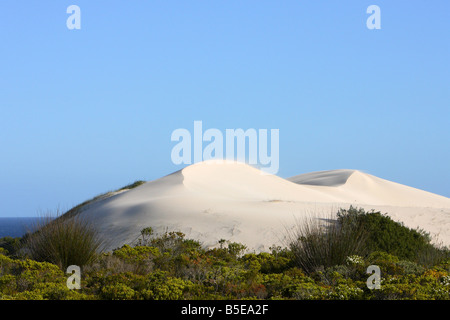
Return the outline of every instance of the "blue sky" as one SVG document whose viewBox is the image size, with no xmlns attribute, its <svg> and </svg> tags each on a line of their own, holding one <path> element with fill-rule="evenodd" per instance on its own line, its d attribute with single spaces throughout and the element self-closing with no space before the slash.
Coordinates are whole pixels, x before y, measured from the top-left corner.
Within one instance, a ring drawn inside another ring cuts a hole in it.
<svg viewBox="0 0 450 320">
<path fill-rule="evenodd" d="M 178 128 L 193 130 L 193 121 L 202 120 L 204 128 L 280 129 L 280 177 L 287 177 L 306 172 L 345 168 L 358 169 L 383 178 L 450 197 L 450 161 L 450 41 L 450 2 L 446 1 L 291 1 L 218 0 L 210 1 L 81 1 L 39 1 L 7 0 L 0 3 L 0 194 L 1 199 L 0 216 L 36 216 L 48 210 L 67 209 L 98 194 L 121 187 L 136 180 L 152 180 L 183 168 L 171 163 L 171 133 Z M 66 8 L 73 3 L 81 8 L 81 30 L 68 30 Z M 373 3 L 381 8 L 381 30 L 368 30 L 366 8 Z"/>
</svg>

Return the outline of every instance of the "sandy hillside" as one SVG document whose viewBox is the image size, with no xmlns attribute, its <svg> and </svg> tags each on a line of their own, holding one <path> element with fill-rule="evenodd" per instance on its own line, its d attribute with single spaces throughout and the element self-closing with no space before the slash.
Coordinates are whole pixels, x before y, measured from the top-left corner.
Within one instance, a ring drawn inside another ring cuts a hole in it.
<svg viewBox="0 0 450 320">
<path fill-rule="evenodd" d="M 243 243 L 251 250 L 260 251 L 267 250 L 274 245 L 285 245 L 284 236 L 289 228 L 306 216 L 319 216 L 328 217 L 340 208 L 347 208 L 351 205 L 364 208 L 368 210 L 374 209 L 390 215 L 394 220 L 403 222 L 406 226 L 414 228 L 419 227 L 431 233 L 439 241 L 450 245 L 450 199 L 434 194 L 389 181 L 355 170 L 335 170 L 309 173 L 285 179 L 272 175 L 267 175 L 252 167 L 241 163 L 229 163 L 217 164 L 209 162 L 194 164 L 172 174 L 144 184 L 138 187 L 95 202 L 85 207 L 80 214 L 92 221 L 108 242 L 108 250 L 136 240 L 142 228 L 150 226 L 159 233 L 165 230 L 184 232 L 187 237 L 199 240 L 206 246 L 215 246 L 222 239 Z"/>
</svg>

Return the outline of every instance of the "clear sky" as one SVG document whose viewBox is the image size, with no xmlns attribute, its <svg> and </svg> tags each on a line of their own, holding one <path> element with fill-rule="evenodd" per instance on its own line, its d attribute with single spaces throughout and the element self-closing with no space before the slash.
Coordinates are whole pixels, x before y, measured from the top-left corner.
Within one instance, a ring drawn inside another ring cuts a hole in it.
<svg viewBox="0 0 450 320">
<path fill-rule="evenodd" d="M 171 162 L 171 133 L 178 128 L 193 130 L 193 121 L 202 120 L 204 128 L 280 129 L 280 177 L 288 177 L 306 172 L 335 169 L 358 169 L 382 178 L 450 197 L 450 13 L 450 2 L 446 0 L 420 1 L 211 0 L 207 1 L 182 0 L 114 1 L 93 0 L 48 1 L 1 0 L 0 8 L 0 216 L 37 216 L 48 210 L 67 209 L 98 194 L 121 187 L 136 180 L 152 180 L 183 168 Z M 77 4 L 81 10 L 81 30 L 69 30 L 66 25 L 68 5 Z M 377 4 L 381 10 L 381 29 L 370 30 L 366 26 L 367 6 Z"/>
</svg>

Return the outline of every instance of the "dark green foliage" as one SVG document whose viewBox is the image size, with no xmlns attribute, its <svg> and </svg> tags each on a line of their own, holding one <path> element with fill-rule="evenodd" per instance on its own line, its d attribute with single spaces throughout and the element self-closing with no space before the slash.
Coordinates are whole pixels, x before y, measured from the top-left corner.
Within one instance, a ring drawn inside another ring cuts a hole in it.
<svg viewBox="0 0 450 320">
<path fill-rule="evenodd" d="M 381 251 L 387 252 L 403 259 L 419 262 L 429 265 L 435 264 L 448 256 L 448 250 L 438 248 L 430 243 L 430 238 L 428 234 L 422 231 L 408 228 L 401 223 L 394 221 L 388 216 L 374 211 L 366 212 L 362 209 L 358 209 L 351 207 L 347 210 L 341 209 L 338 213 L 338 222 L 342 225 L 349 225 L 355 228 L 363 228 L 368 231 L 368 235 L 365 241 L 365 246 L 368 252 Z"/>
<path fill-rule="evenodd" d="M 234 242 L 230 242 L 223 239 L 219 240 L 219 247 L 209 250 L 207 254 L 212 257 L 214 257 L 227 262 L 231 262 L 236 261 L 240 257 L 241 257 L 247 248 L 245 245 L 238 243 Z M 225 246 L 226 242 L 228 244 Z"/>
<path fill-rule="evenodd" d="M 17 238 L 9 237 L 10 236 L 6 237 L 0 238 L 0 248 L 4 249 L 8 255 L 13 256 L 16 254 L 20 247 L 21 239 L 22 238 L 16 237 Z"/>
<path fill-rule="evenodd" d="M 288 254 L 282 255 L 283 254 L 276 255 L 264 252 L 256 254 L 252 253 L 253 254 L 247 254 L 242 257 L 241 261 L 247 263 L 256 262 L 259 267 L 259 271 L 264 274 L 281 273 L 293 267 L 292 259 L 292 255 Z"/>
<path fill-rule="evenodd" d="M 38 262 L 27 259 L 14 259 L 0 254 L 0 299 L 36 300 L 47 299 L 53 300 L 66 299 L 87 299 L 87 296 L 76 291 L 69 290 L 66 285 L 66 278 L 63 272 L 55 265 L 45 262 Z"/>
</svg>

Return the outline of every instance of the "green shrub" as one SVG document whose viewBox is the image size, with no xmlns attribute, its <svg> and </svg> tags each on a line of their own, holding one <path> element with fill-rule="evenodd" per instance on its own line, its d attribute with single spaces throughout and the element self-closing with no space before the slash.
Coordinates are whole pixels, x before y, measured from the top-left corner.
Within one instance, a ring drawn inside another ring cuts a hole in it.
<svg viewBox="0 0 450 320">
<path fill-rule="evenodd" d="M 366 212 L 362 209 L 358 209 L 351 206 L 348 210 L 340 209 L 338 213 L 338 220 L 341 225 L 351 224 L 356 228 L 364 228 L 368 233 L 365 243 L 368 252 L 381 251 L 387 252 L 396 256 L 401 259 L 419 262 L 423 264 L 433 265 L 445 258 L 450 256 L 445 248 L 438 248 L 430 243 L 430 235 L 422 230 L 416 230 L 408 228 L 401 223 L 394 221 L 388 216 L 374 211 Z"/>
<path fill-rule="evenodd" d="M 100 294 L 103 299 L 112 300 L 130 300 L 134 298 L 136 294 L 134 290 L 125 284 L 121 283 L 117 283 L 117 284 L 112 285 L 107 285 L 103 287 L 102 286 L 101 292 Z"/>
<path fill-rule="evenodd" d="M 158 249 L 154 247 L 144 246 L 138 246 L 132 247 L 129 245 L 125 245 L 120 248 L 115 250 L 114 250 L 112 255 L 122 260 L 123 262 L 132 267 L 133 272 L 140 274 L 144 274 L 152 271 L 154 266 L 154 262 L 155 258 L 159 257 L 160 253 Z"/>
<path fill-rule="evenodd" d="M 228 263 L 232 262 L 236 262 L 238 258 L 242 257 L 247 248 L 245 245 L 239 243 L 228 241 L 222 238 L 219 242 L 219 247 L 214 248 L 210 249 L 206 252 L 207 255 L 223 261 Z"/>
<path fill-rule="evenodd" d="M 267 296 L 270 298 L 295 298 L 300 299 L 301 293 L 299 293 L 299 289 L 311 288 L 311 284 L 314 284 L 314 280 L 311 278 L 303 274 L 298 268 L 293 268 L 283 273 L 264 274 L 261 282 L 267 290 Z"/>
<path fill-rule="evenodd" d="M 144 299 L 161 300 L 178 300 L 182 298 L 184 292 L 192 283 L 189 281 L 185 281 L 181 279 L 172 277 L 168 277 L 160 273 L 150 274 L 148 281 L 149 287 L 144 293 Z"/>
<path fill-rule="evenodd" d="M 437 272 L 432 270 L 428 270 L 423 274 L 419 276 L 411 274 L 403 276 L 392 276 L 382 277 L 381 286 L 380 290 L 371 290 L 367 295 L 367 299 L 388 300 L 432 300 L 437 299 L 442 300 L 446 300 L 450 299 L 450 289 L 443 280 L 446 276 L 446 273 Z"/>
<path fill-rule="evenodd" d="M 0 247 L 0 255 L 8 255 L 8 250 L 4 248 Z"/>
<path fill-rule="evenodd" d="M 285 296 L 292 297 L 292 288 L 294 280 L 291 276 L 284 274 L 279 273 L 275 274 L 264 274 L 262 281 L 267 290 L 267 294 L 269 298 L 273 297 L 277 297 L 279 298 Z"/>
<path fill-rule="evenodd" d="M 181 299 L 184 293 L 192 283 L 178 278 L 168 276 L 167 272 L 161 271 L 157 271 L 144 275 L 138 275 L 131 272 L 122 273 L 90 278 L 87 282 L 86 289 L 95 293 L 102 299 L 113 300 L 126 300 L 135 299 L 139 300 L 143 299 L 150 300 L 174 300 Z"/>
<path fill-rule="evenodd" d="M 403 272 L 403 275 L 411 275 L 409 274 L 415 275 L 419 275 L 424 273 L 426 269 L 423 266 L 411 261 L 406 260 L 402 260 L 398 262 L 397 261 L 397 265 L 402 268 Z"/>
<path fill-rule="evenodd" d="M 0 254 L 11 255 L 9 256 L 14 256 L 20 248 L 20 238 L 6 237 L 2 237 L 4 238 L 0 238 Z"/>
<path fill-rule="evenodd" d="M 32 291 L 27 291 L 31 294 L 34 294 L 41 297 L 45 300 L 85 300 L 90 298 L 88 296 L 81 293 L 76 290 L 71 290 L 67 287 L 65 282 L 62 281 L 57 283 L 51 282 L 40 283 L 34 287 Z M 14 297 L 17 298 L 23 298 L 20 294 Z M 25 293 L 23 291 L 22 295 Z"/>
<path fill-rule="evenodd" d="M 328 298 L 330 290 L 327 287 L 318 285 L 318 284 L 307 282 L 309 283 L 303 283 L 295 284 L 291 290 L 294 291 L 292 295 L 295 299 L 302 300 L 323 300 Z"/>
<path fill-rule="evenodd" d="M 75 299 L 79 300 L 89 298 L 89 296 L 75 290 L 69 290 L 66 284 L 67 278 L 58 266 L 52 264 L 47 262 L 39 262 L 28 259 L 13 259 L 0 254 L 0 299 L 15 299 L 17 300 L 36 299 L 40 300 L 45 299 L 52 300 Z"/>
<path fill-rule="evenodd" d="M 158 249 L 162 255 L 166 253 L 171 256 L 175 257 L 183 253 L 188 254 L 195 252 L 199 252 L 203 251 L 201 244 L 198 241 L 190 239 L 185 239 L 185 234 L 181 232 L 171 231 L 170 232 L 166 230 L 163 234 L 159 235 L 153 234 L 153 228 L 149 227 L 141 230 L 141 237 L 138 241 L 138 246 L 150 246 Z"/>
<path fill-rule="evenodd" d="M 396 256 L 383 251 L 374 251 L 367 257 L 367 261 L 371 264 L 376 264 L 376 265 L 384 263 L 397 263 L 401 260 Z"/>
<path fill-rule="evenodd" d="M 234 242 L 230 242 L 229 244 L 228 242 L 228 251 L 231 256 L 236 259 L 242 255 L 245 251 L 248 248 L 244 245 L 239 243 Z"/>
<path fill-rule="evenodd" d="M 251 260 L 255 260 L 259 263 L 260 267 L 260 272 L 265 274 L 274 273 L 279 273 L 292 267 L 292 259 L 285 256 L 279 255 L 275 255 L 265 252 L 260 253 L 256 254 L 253 253 L 244 255 L 241 259 L 242 262 L 246 263 Z"/>
<path fill-rule="evenodd" d="M 327 295 L 327 299 L 336 300 L 353 300 L 362 299 L 364 292 L 364 290 L 360 288 L 355 285 L 343 284 L 337 284 L 331 288 Z"/>
</svg>

